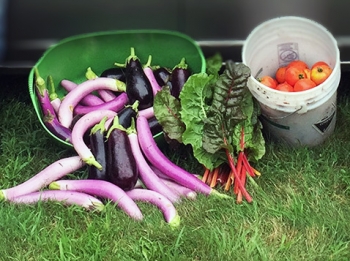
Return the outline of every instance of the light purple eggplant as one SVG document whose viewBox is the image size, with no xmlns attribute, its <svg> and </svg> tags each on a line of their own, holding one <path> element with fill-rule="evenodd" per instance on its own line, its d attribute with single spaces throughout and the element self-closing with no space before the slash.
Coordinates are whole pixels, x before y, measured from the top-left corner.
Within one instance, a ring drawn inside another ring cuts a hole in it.
<svg viewBox="0 0 350 261">
<path fill-rule="evenodd" d="M 127 215 L 136 220 L 142 220 L 143 216 L 141 211 L 134 201 L 128 196 L 124 190 L 108 181 L 100 180 L 83 179 L 81 180 L 65 180 L 61 179 L 50 184 L 49 187 L 51 189 L 61 190 L 76 191 L 86 193 L 95 196 L 111 200 L 112 202 L 116 203 L 117 207 L 124 211 Z"/>
<path fill-rule="evenodd" d="M 180 224 L 180 217 L 173 203 L 165 196 L 155 191 L 147 189 L 135 188 L 133 189 L 126 192 L 126 193 L 132 200 L 136 201 L 140 201 L 150 203 L 156 206 L 162 211 L 165 221 L 171 225 L 173 227 L 178 227 Z"/>
<path fill-rule="evenodd" d="M 35 90 L 36 94 L 43 116 L 43 122 L 46 127 L 51 133 L 53 135 L 66 142 L 71 142 L 71 130 L 60 123 L 57 117 L 56 112 L 54 108 L 51 103 L 49 91 L 48 91 L 45 80 L 39 75 L 37 68 L 35 68 Z"/>
<path fill-rule="evenodd" d="M 95 110 L 111 110 L 117 112 L 123 108 L 125 107 L 125 105 L 129 102 L 127 94 L 124 92 L 118 96 L 114 98 L 114 99 L 99 105 L 93 106 L 87 106 L 79 105 L 78 103 L 74 109 L 74 114 L 85 114 Z"/>
<path fill-rule="evenodd" d="M 75 205 L 80 206 L 88 210 L 93 210 L 102 211 L 104 208 L 104 204 L 98 199 L 88 194 L 74 191 L 64 191 L 56 190 L 58 191 L 50 190 L 44 190 L 42 191 L 34 192 L 19 196 L 12 199 L 11 200 L 12 203 L 21 204 L 35 204 L 41 202 L 55 201 L 60 202 L 67 205 Z"/>
<path fill-rule="evenodd" d="M 73 118 L 73 112 L 75 107 L 80 101 L 84 97 L 88 94 L 94 91 L 104 89 L 121 92 L 125 91 L 125 83 L 118 80 L 113 79 L 109 78 L 104 78 L 100 77 L 95 79 L 87 80 L 83 82 L 66 95 L 61 104 L 58 114 L 58 118 L 62 125 L 68 128 L 71 126 Z"/>
<path fill-rule="evenodd" d="M 90 94 L 85 95 L 80 101 L 79 104 L 87 106 L 95 106 L 100 105 L 104 103 L 104 100 L 95 95 L 90 93 Z M 70 92 L 71 91 L 78 86 L 78 84 L 74 82 L 67 79 L 62 79 L 60 85 L 68 92 Z"/>
<path fill-rule="evenodd" d="M 100 122 L 106 116 L 106 120 L 115 116 L 117 113 L 113 111 L 109 110 L 95 110 L 97 111 L 92 111 L 84 115 L 78 119 L 74 126 L 72 130 L 72 141 L 73 147 L 77 153 L 86 164 L 94 166 L 99 169 L 103 169 L 101 165 L 95 158 L 90 149 L 87 145 L 84 140 L 84 134 L 92 127 L 96 124 Z"/>
<path fill-rule="evenodd" d="M 19 184 L 12 187 L 0 190 L 0 200 L 11 200 L 16 197 L 25 195 L 26 194 L 39 191 L 49 185 L 50 183 L 76 171 L 83 167 L 85 164 L 79 156 L 70 156 L 72 157 L 63 158 L 56 161 L 52 163 L 36 174 L 29 179 Z"/>
<path fill-rule="evenodd" d="M 134 127 L 132 126 L 126 130 L 127 132 L 130 143 L 131 144 L 132 152 L 136 160 L 136 163 L 139 170 L 139 176 L 145 186 L 149 189 L 157 192 L 167 197 L 170 201 L 175 203 L 181 201 L 181 197 L 164 184 L 161 179 L 157 176 L 151 168 L 149 164 L 146 160 L 143 154 L 139 145 L 138 136 L 136 132 L 137 131 L 133 131 Z"/>
</svg>

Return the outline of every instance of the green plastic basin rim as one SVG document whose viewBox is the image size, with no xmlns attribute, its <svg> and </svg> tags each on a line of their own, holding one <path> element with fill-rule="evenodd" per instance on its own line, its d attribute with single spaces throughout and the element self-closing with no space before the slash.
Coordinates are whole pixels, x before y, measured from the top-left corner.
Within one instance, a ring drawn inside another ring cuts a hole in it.
<svg viewBox="0 0 350 261">
<path fill-rule="evenodd" d="M 154 35 L 174 37 L 180 41 L 187 42 L 190 47 L 195 51 L 195 55 L 198 56 L 199 70 L 193 73 L 206 72 L 206 63 L 204 55 L 200 47 L 192 38 L 185 34 L 175 31 L 152 29 L 154 30 L 144 29 L 140 30 L 125 30 L 105 31 L 81 34 L 72 36 L 65 38 L 54 44 L 47 49 L 29 72 L 28 82 L 29 90 L 30 97 L 34 107 L 34 109 L 41 125 L 44 129 L 52 138 L 65 147 L 72 148 L 74 146 L 70 143 L 62 140 L 55 136 L 45 125 L 42 118 L 42 114 L 40 106 L 38 102 L 34 88 L 34 68 L 37 67 L 40 69 L 40 65 L 42 65 L 54 50 L 65 44 L 70 44 L 71 42 L 83 40 L 98 37 L 105 37 L 121 35 L 137 35 L 141 34 L 146 35 Z M 154 135 L 155 140 L 162 143 L 163 136 L 163 132 L 158 134 Z M 182 57 L 178 57 L 178 61 L 174 61 L 174 66 L 179 62 Z M 131 42 L 129 47 L 128 45 L 128 52 L 133 45 Z M 86 68 L 94 65 L 92 64 L 86 64 Z M 47 75 L 40 75 L 46 80 Z M 57 81 L 55 81 L 56 88 L 57 90 Z M 125 60 L 121 61 L 114 61 L 117 62 L 124 62 Z M 72 60 L 72 57 L 68 58 Z M 127 56 L 124 57 L 126 60 Z M 81 73 L 84 75 L 84 72 Z"/>
</svg>

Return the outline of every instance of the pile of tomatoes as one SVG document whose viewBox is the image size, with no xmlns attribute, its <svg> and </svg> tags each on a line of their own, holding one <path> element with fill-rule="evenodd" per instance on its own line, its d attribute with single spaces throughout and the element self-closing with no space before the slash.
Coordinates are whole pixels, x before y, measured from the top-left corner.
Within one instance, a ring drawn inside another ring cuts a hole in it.
<svg viewBox="0 0 350 261">
<path fill-rule="evenodd" d="M 310 67 L 307 64 L 307 63 L 301 60 L 296 60 L 289 63 L 288 65 L 280 67 L 276 71 L 274 77 L 266 75 L 258 79 L 261 83 L 269 87 L 280 91 L 291 92 L 297 92 L 306 90 L 311 89 L 317 86 L 326 80 L 332 72 L 332 68 L 327 63 L 323 61 L 319 61 L 315 63 Z"/>
</svg>

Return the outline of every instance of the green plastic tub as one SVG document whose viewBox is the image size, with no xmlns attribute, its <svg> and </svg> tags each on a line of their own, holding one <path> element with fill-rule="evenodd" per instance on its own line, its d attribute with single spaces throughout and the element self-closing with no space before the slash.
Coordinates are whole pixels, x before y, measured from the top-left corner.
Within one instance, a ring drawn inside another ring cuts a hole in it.
<svg viewBox="0 0 350 261">
<path fill-rule="evenodd" d="M 205 72 L 206 68 L 205 62 L 205 58 L 200 48 L 193 39 L 188 36 L 178 32 L 159 30 L 131 30 L 126 31 L 112 31 L 84 34 L 70 37 L 62 40 L 48 49 L 37 62 L 30 72 L 28 80 L 30 96 L 39 121 L 48 134 L 62 144 L 72 147 L 70 143 L 61 140 L 48 130 L 44 124 L 42 118 L 42 113 L 35 93 L 34 84 L 34 68 L 37 67 L 42 78 L 46 80 L 49 75 L 52 76 L 57 92 L 60 97 L 64 97 L 66 92 L 60 85 L 61 79 L 67 79 L 79 83 L 86 80 L 85 73 L 87 68 L 91 67 L 93 71 L 99 74 L 105 69 L 113 67 L 115 62 L 123 63 L 130 54 L 131 47 L 135 47 L 135 53 L 140 59 L 142 63 L 146 63 L 149 55 L 152 55 L 152 65 L 166 66 L 172 68 L 179 63 L 182 57 L 186 57 L 186 62 L 193 73 Z"/>
</svg>

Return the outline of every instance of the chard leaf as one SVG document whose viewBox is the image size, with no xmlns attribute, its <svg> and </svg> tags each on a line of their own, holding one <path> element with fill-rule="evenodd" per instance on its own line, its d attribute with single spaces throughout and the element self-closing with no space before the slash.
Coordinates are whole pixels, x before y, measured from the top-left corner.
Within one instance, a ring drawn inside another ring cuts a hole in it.
<svg viewBox="0 0 350 261">
<path fill-rule="evenodd" d="M 246 95 L 249 91 L 247 87 L 247 81 L 250 74 L 250 68 L 241 63 L 237 64 L 230 60 L 226 62 L 226 68 L 216 81 L 214 87 L 211 105 L 207 111 L 207 118 L 204 120 L 203 135 L 202 139 L 203 143 L 203 148 L 207 151 L 212 154 L 218 153 L 222 148 L 227 149 L 232 152 L 233 151 L 232 140 L 232 136 L 236 125 L 243 121 L 247 118 L 242 108 L 242 104 Z"/>
<path fill-rule="evenodd" d="M 207 58 L 206 61 L 206 70 L 208 74 L 218 75 L 221 68 L 222 68 L 222 62 L 223 64 L 222 55 L 221 57 L 220 53 L 217 53 L 212 56 Z"/>
<path fill-rule="evenodd" d="M 163 128 L 164 133 L 170 138 L 179 142 L 182 143 L 182 136 L 185 129 L 185 126 L 181 119 L 180 110 L 181 108 L 180 101 L 170 94 L 170 89 L 167 85 L 161 89 L 163 90 L 158 91 L 154 98 L 154 105 L 153 103 L 155 117 Z"/>
<path fill-rule="evenodd" d="M 208 106 L 206 102 L 210 93 L 210 87 L 215 77 L 213 75 L 209 75 L 205 73 L 198 73 L 200 74 L 195 74 L 190 77 L 185 84 L 180 94 L 181 106 L 181 118 L 186 126 L 186 129 L 183 134 L 182 140 L 185 145 L 189 144 L 192 146 L 194 155 L 199 162 L 208 168 L 211 169 L 218 166 L 225 161 L 225 154 L 223 153 L 212 154 L 203 149 L 202 143 L 202 137 L 204 129 L 204 121 L 207 117 L 206 112 L 208 110 Z"/>
<path fill-rule="evenodd" d="M 241 132 L 243 129 L 244 133 L 244 149 L 247 155 L 249 160 L 253 161 L 257 161 L 262 158 L 265 153 L 265 141 L 261 131 L 262 127 L 262 123 L 258 120 L 258 116 L 260 113 L 260 108 L 256 100 L 255 101 L 249 92 L 245 99 L 245 101 L 242 105 L 242 109 L 247 117 L 247 119 L 239 124 L 235 128 L 232 136 L 233 144 L 236 144 L 236 150 L 239 151 L 241 150 L 240 146 Z"/>
</svg>

